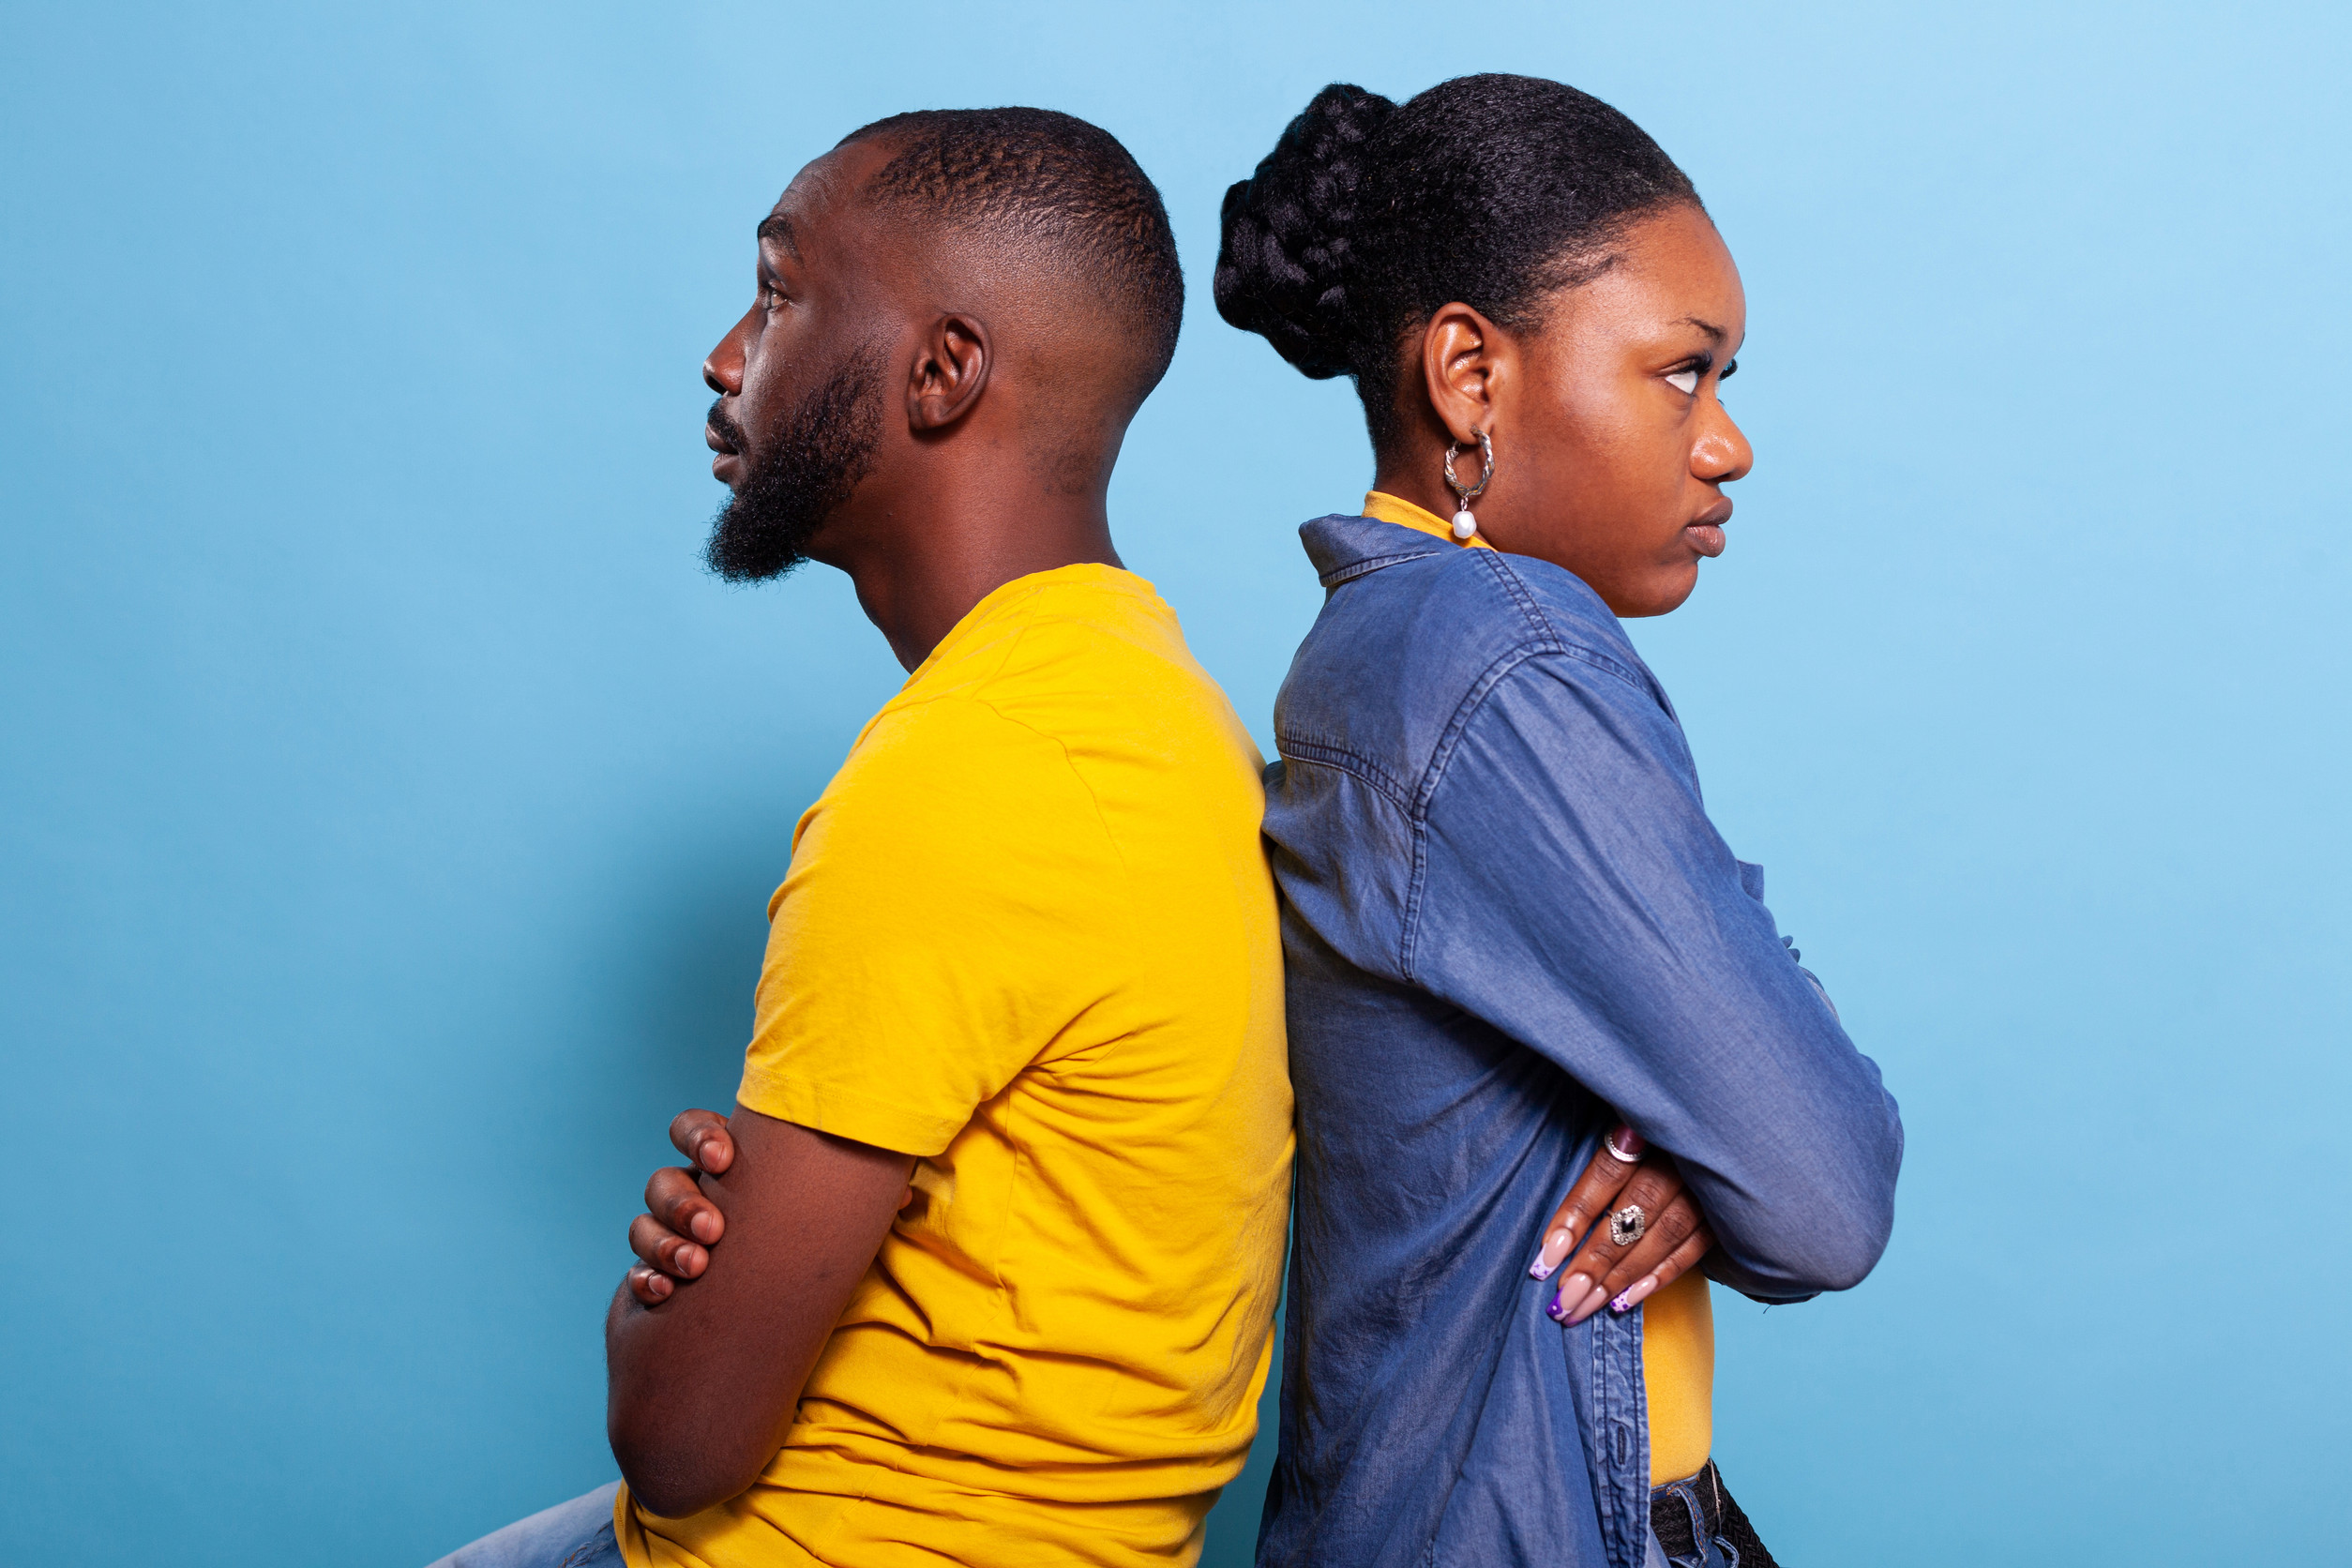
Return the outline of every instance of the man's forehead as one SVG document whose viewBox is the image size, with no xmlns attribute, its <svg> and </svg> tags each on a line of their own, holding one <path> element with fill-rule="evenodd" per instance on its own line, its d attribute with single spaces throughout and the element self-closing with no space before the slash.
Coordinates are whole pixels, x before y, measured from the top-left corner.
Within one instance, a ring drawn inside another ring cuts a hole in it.
<svg viewBox="0 0 2352 1568">
<path fill-rule="evenodd" d="M 757 230 L 761 240 L 772 242 L 797 260 L 802 259 L 812 237 L 840 224 L 855 205 L 855 198 L 885 150 L 867 143 L 856 143 L 832 150 L 808 163 L 793 178 Z"/>
</svg>

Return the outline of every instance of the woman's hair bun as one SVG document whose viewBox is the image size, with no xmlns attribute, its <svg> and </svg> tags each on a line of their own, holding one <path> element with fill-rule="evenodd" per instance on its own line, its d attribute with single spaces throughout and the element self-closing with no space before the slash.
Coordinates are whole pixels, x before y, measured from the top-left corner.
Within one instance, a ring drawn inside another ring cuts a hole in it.
<svg viewBox="0 0 2352 1568">
<path fill-rule="evenodd" d="M 1218 311 L 1230 324 L 1264 336 L 1283 357 L 1309 377 L 1319 379 L 1358 371 L 1364 326 L 1350 300 L 1357 198 L 1373 162 L 1364 144 L 1397 108 L 1391 99 L 1346 83 L 1324 87 L 1289 125 L 1250 178 L 1230 186 L 1223 202 L 1221 245 L 1213 285 Z"/>
</svg>

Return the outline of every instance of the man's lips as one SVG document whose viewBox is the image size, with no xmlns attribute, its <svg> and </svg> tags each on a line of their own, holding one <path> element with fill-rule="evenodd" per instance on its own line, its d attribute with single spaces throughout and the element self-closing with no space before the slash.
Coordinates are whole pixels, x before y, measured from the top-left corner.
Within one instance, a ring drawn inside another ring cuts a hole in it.
<svg viewBox="0 0 2352 1568">
<path fill-rule="evenodd" d="M 712 470 L 715 477 L 728 483 L 731 469 L 739 465 L 740 453 L 716 427 L 706 423 L 705 430 L 706 445 L 713 450 Z"/>
</svg>

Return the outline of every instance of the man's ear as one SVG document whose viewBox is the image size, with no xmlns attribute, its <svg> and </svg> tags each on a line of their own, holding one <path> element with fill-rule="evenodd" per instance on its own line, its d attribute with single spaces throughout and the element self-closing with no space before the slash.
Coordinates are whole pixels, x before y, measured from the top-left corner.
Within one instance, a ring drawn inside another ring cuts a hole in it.
<svg viewBox="0 0 2352 1568">
<path fill-rule="evenodd" d="M 965 415 L 977 402 L 989 377 L 993 361 L 992 345 L 986 326 L 973 316 L 946 313 L 936 320 L 921 342 L 910 373 L 907 400 L 910 428 L 917 432 L 945 430 Z"/>
<path fill-rule="evenodd" d="M 1509 348 L 1500 331 L 1478 310 L 1458 301 L 1443 306 L 1434 314 L 1423 335 L 1421 355 L 1426 391 L 1437 416 L 1457 444 L 1475 444 L 1478 430 L 1493 429 L 1496 395 L 1508 376 Z"/>
</svg>

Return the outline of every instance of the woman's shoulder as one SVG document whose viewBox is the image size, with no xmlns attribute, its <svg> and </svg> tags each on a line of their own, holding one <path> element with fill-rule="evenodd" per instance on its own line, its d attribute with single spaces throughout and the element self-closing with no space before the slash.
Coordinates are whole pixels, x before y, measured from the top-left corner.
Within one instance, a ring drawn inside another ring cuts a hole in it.
<svg viewBox="0 0 2352 1568">
<path fill-rule="evenodd" d="M 1616 617 L 1581 578 L 1550 561 L 1487 549 L 1469 549 L 1375 519 L 1333 517 L 1306 525 L 1307 545 L 1330 596 L 1301 656 L 1391 664 L 1407 686 L 1429 697 L 1472 686 L 1501 663 L 1530 656 L 1562 654 L 1612 673 L 1647 693 L 1655 685 Z"/>
<path fill-rule="evenodd" d="M 1281 748 L 1333 746 L 1410 772 L 1432 757 L 1449 729 L 1505 681 L 1591 683 L 1605 699 L 1671 709 L 1612 613 L 1580 579 L 1552 564 L 1488 550 L 1470 550 L 1377 520 L 1331 518 L 1308 525 L 1308 546 L 1330 591 L 1324 609 L 1299 652 L 1277 703 L 1275 729 Z"/>
</svg>

